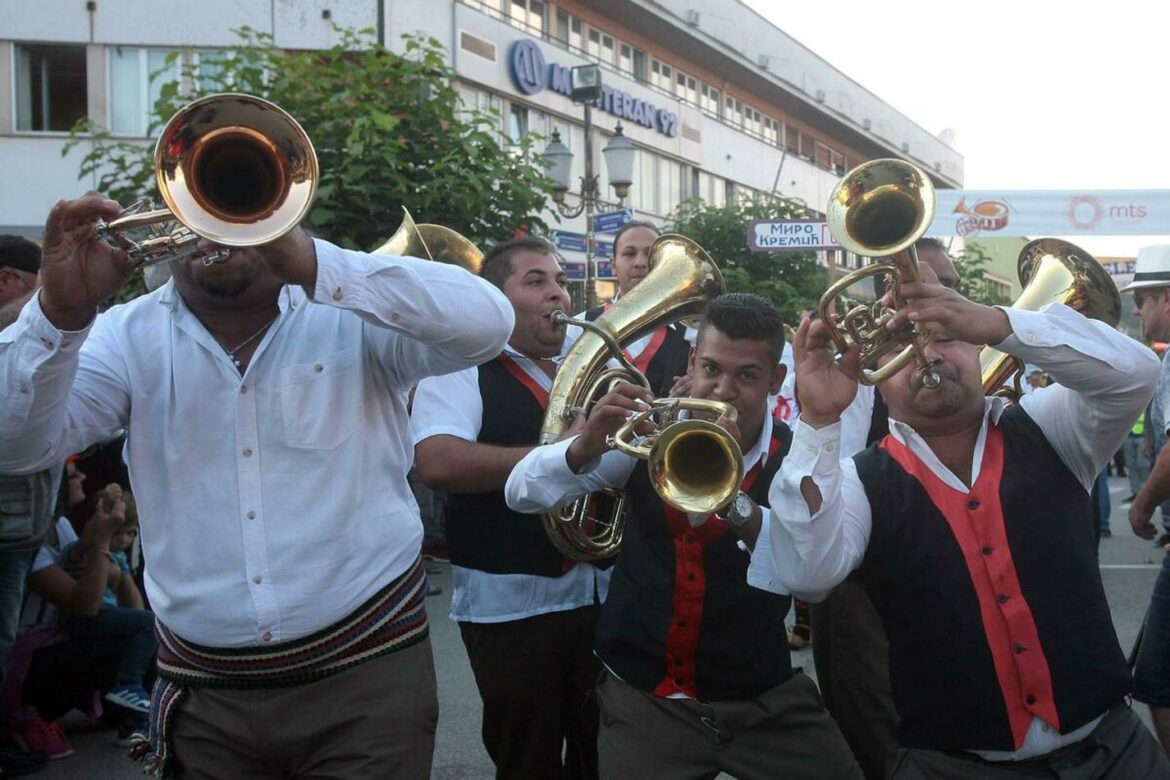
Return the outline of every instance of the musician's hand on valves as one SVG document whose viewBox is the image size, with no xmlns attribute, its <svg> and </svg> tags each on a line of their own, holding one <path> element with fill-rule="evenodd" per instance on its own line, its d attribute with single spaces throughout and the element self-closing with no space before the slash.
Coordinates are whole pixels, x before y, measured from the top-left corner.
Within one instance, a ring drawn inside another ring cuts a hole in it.
<svg viewBox="0 0 1170 780">
<path fill-rule="evenodd" d="M 633 415 L 647 410 L 654 399 L 651 393 L 643 387 L 623 382 L 595 403 L 577 437 L 570 446 L 566 454 L 567 463 L 573 472 L 578 472 L 586 465 L 606 452 L 609 448 L 607 440 Z M 635 432 L 641 434 L 653 433 L 654 425 L 647 420 Z"/>
<path fill-rule="evenodd" d="M 81 198 L 71 201 L 60 200 L 53 207 L 46 221 L 40 278 L 43 285 L 40 300 L 42 310 L 51 323 L 60 330 L 75 331 L 85 328 L 96 314 L 98 305 L 120 290 L 132 271 L 126 252 L 96 237 L 96 225 L 99 220 L 111 221 L 122 211 L 120 204 L 92 191 Z"/>
<path fill-rule="evenodd" d="M 831 325 L 820 319 L 813 321 L 806 317 L 797 330 L 793 342 L 794 357 L 797 376 L 797 389 L 802 421 L 815 428 L 825 427 L 839 420 L 842 412 L 851 404 L 857 392 L 859 366 L 858 347 L 851 347 L 838 362 L 835 358 L 835 344 L 832 338 Z"/>
<path fill-rule="evenodd" d="M 1001 309 L 972 302 L 955 290 L 937 284 L 921 283 L 908 283 L 901 286 L 900 293 L 906 302 L 888 324 L 890 330 L 901 330 L 913 325 L 923 325 L 946 334 L 949 338 L 977 345 L 997 345 L 1011 335 L 1011 325 L 1007 316 Z"/>
</svg>

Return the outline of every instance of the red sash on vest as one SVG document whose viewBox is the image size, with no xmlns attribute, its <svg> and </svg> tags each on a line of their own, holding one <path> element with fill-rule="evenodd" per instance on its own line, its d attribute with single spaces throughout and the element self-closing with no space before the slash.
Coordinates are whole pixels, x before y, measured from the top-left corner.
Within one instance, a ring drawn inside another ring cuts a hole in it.
<svg viewBox="0 0 1170 780">
<path fill-rule="evenodd" d="M 534 397 L 542 409 L 546 409 L 549 398 L 548 392 L 511 357 L 506 354 L 500 354 L 499 358 L 502 364 L 514 378 L 522 384 Z"/>
<path fill-rule="evenodd" d="M 652 691 L 653 695 L 661 697 L 683 694 L 691 698 L 698 698 L 696 679 L 696 655 L 702 623 L 706 581 L 703 559 L 705 547 L 713 542 L 728 530 L 726 525 L 712 514 L 701 526 L 692 528 L 685 513 L 670 505 L 664 503 L 665 518 L 675 546 L 675 573 L 672 593 L 671 622 L 667 632 L 665 652 L 666 673 L 663 679 Z M 763 460 L 759 460 L 748 472 L 740 486 L 743 491 L 749 491 L 762 471 Z M 773 457 L 779 448 L 780 442 L 773 437 L 769 447 L 768 457 Z"/>
<path fill-rule="evenodd" d="M 649 365 L 657 354 L 665 341 L 667 333 L 667 325 L 655 331 L 646 347 L 636 358 L 630 354 L 628 350 L 622 350 L 629 361 L 641 372 L 645 374 Z M 603 306 L 603 311 L 609 311 L 612 307 L 613 303 L 608 303 Z"/>
<path fill-rule="evenodd" d="M 999 490 L 1004 468 L 1004 436 L 996 425 L 989 425 L 978 479 L 968 492 L 959 491 L 944 482 L 902 443 L 889 434 L 879 444 L 903 469 L 921 484 L 933 504 L 944 517 L 961 549 L 980 607 L 982 621 L 1016 748 L 1020 749 L 1034 715 L 1058 729 L 1060 725 L 1049 667 L 1031 610 L 1023 595 L 1007 536 Z"/>
</svg>

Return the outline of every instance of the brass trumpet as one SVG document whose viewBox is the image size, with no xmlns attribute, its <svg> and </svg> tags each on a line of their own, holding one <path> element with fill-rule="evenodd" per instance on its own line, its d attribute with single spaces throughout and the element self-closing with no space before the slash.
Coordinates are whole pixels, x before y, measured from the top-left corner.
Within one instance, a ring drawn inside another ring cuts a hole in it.
<svg viewBox="0 0 1170 780">
<path fill-rule="evenodd" d="M 926 231 L 933 218 L 935 205 L 934 188 L 928 177 L 917 167 L 897 159 L 881 159 L 865 163 L 851 170 L 832 191 L 827 209 L 827 219 L 831 233 L 843 248 L 857 254 L 881 259 L 849 274 L 835 282 L 821 297 L 819 304 L 821 319 L 832 325 L 831 332 L 839 357 L 854 345 L 860 347 L 860 381 L 866 384 L 877 384 L 895 375 L 912 362 L 918 361 L 926 387 L 937 387 L 940 378 L 931 368 L 933 363 L 923 352 L 929 336 L 916 326 L 907 334 L 892 333 L 885 327 L 903 303 L 897 292 L 901 284 L 919 281 L 918 262 L 914 244 Z M 835 323 L 832 317 L 838 297 L 859 280 L 876 275 L 884 275 L 892 292 L 893 306 L 885 306 L 880 301 L 870 306 L 846 299 L 846 312 Z M 878 365 L 883 356 L 895 351 L 899 353 L 882 367 Z"/>
<path fill-rule="evenodd" d="M 237 93 L 221 93 L 198 99 L 181 108 L 164 126 L 154 151 L 154 167 L 157 185 L 166 207 L 156 210 L 148 199 L 138 201 L 109 223 L 98 226 L 98 235 L 126 250 L 134 267 L 170 261 L 199 252 L 196 245 L 201 237 L 226 247 L 243 247 L 269 243 L 297 226 L 311 206 L 320 177 L 315 149 L 302 127 L 286 112 L 263 98 Z M 205 263 L 227 260 L 227 250 L 204 255 Z"/>
<path fill-rule="evenodd" d="M 440 225 L 427 223 L 417 224 L 407 208 L 403 206 L 403 220 L 399 228 L 387 241 L 371 253 L 378 254 L 413 257 L 458 265 L 473 274 L 478 275 L 484 254 L 471 241 L 452 229 Z"/>
</svg>

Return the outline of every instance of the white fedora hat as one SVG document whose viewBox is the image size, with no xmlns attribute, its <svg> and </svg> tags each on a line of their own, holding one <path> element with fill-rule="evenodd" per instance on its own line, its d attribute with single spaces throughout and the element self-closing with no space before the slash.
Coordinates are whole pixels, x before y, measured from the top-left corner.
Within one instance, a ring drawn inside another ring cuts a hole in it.
<svg viewBox="0 0 1170 780">
<path fill-rule="evenodd" d="M 1137 289 L 1159 287 L 1170 287 L 1170 244 L 1143 247 L 1139 249 L 1135 266 L 1135 272 L 1132 282 L 1120 290 L 1121 294 Z"/>
</svg>

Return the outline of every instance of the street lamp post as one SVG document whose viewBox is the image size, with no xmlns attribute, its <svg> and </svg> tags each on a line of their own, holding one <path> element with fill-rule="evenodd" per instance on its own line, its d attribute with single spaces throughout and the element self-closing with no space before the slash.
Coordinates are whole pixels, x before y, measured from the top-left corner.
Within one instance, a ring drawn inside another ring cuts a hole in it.
<svg viewBox="0 0 1170 780">
<path fill-rule="evenodd" d="M 586 259 L 585 292 L 586 308 L 592 308 L 597 305 L 595 284 L 597 277 L 594 254 L 594 213 L 602 201 L 598 175 L 593 172 L 591 104 L 601 95 L 601 73 L 598 65 L 575 66 L 571 71 L 572 99 L 584 105 L 584 142 L 585 146 L 584 175 L 580 180 L 580 202 L 572 208 L 563 202 L 572 180 L 572 153 L 561 140 L 559 131 L 554 130 L 550 142 L 542 155 L 549 165 L 551 178 L 555 181 L 553 198 L 557 212 L 563 217 L 572 219 L 584 213 L 586 222 Z M 615 129 L 615 133 L 603 150 L 610 181 L 620 202 L 627 196 L 631 184 L 636 149 L 633 144 L 623 133 L 620 122 Z"/>
</svg>

